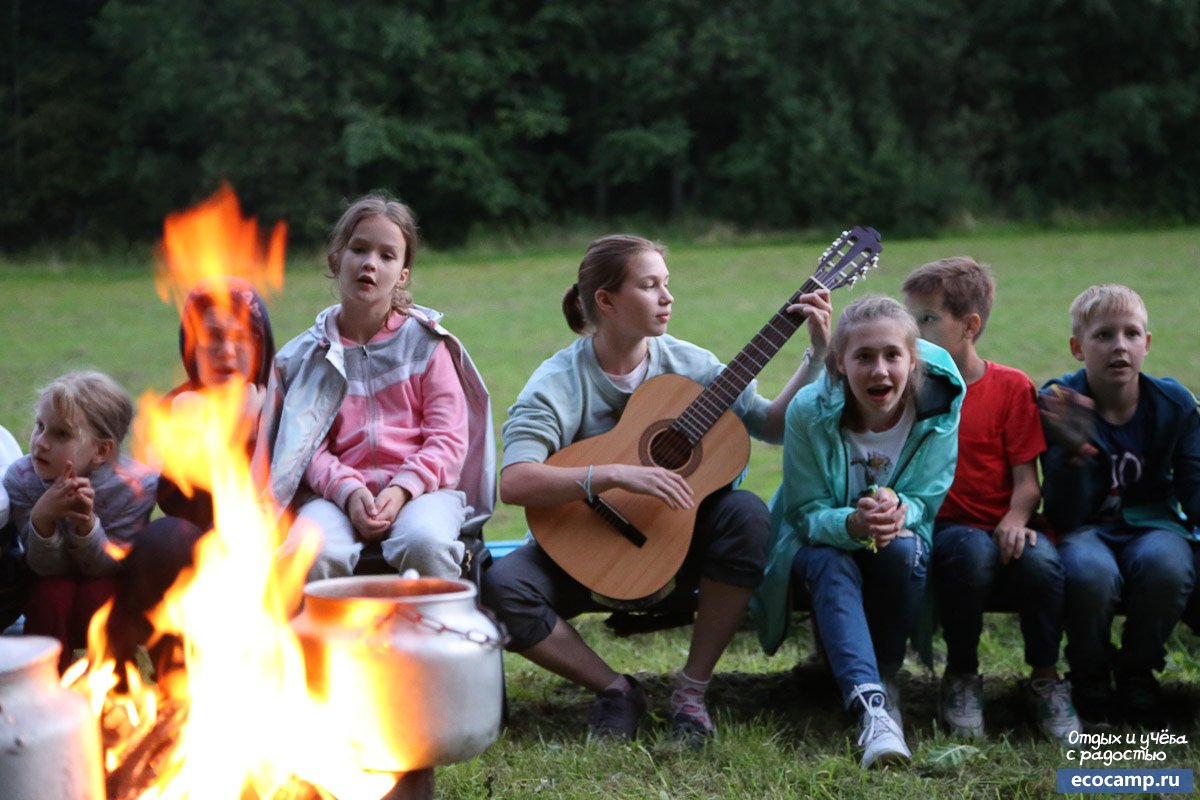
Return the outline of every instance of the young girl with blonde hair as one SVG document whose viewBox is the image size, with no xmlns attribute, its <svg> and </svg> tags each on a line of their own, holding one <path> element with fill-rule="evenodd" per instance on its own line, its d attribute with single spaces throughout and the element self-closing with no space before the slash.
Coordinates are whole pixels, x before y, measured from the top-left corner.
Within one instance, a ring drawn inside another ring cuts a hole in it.
<svg viewBox="0 0 1200 800">
<path fill-rule="evenodd" d="M 752 603 L 761 645 L 773 654 L 786 635 L 794 591 L 808 591 L 824 649 L 847 709 L 859 715 L 863 767 L 908 761 L 912 756 L 904 740 L 894 678 L 904 659 L 906 642 L 923 598 L 933 522 L 953 479 L 957 450 L 957 429 L 965 385 L 948 353 L 918 338 L 916 322 L 899 302 L 875 294 L 853 301 L 841 314 L 826 359 L 826 377 L 801 391 L 787 409 L 783 481 L 772 501 L 772 535 L 765 577 Z"/>
<path fill-rule="evenodd" d="M 12 518 L 27 562 L 35 577 L 25 611 L 24 633 L 51 636 L 61 641 L 60 670 L 70 664 L 74 648 L 86 646 L 87 626 L 93 614 L 114 594 L 120 562 L 111 549 L 128 550 L 137 534 L 145 527 L 155 503 L 156 474 L 147 467 L 119 453 L 133 417 L 133 405 L 128 395 L 110 376 L 94 371 L 71 372 L 51 382 L 39 395 L 29 454 L 11 464 L 4 477 L 4 486 L 10 498 Z"/>
</svg>

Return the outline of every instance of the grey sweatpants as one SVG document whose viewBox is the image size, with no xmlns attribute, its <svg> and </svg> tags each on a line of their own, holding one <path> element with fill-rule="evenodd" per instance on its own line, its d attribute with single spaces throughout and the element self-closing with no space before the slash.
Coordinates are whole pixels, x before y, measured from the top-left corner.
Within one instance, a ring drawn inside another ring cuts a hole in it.
<svg viewBox="0 0 1200 800">
<path fill-rule="evenodd" d="M 384 559 L 399 572 L 414 568 L 422 577 L 455 578 L 459 577 L 465 546 L 458 538 L 461 526 L 473 511 L 461 491 L 445 489 L 417 496 L 402 508 L 381 546 Z M 294 552 L 297 539 L 303 530 L 315 527 L 323 537 L 322 546 L 307 577 L 307 581 L 352 575 L 365 544 L 355 531 L 347 514 L 323 497 L 308 501 L 301 507 L 290 529 L 284 550 Z"/>
</svg>

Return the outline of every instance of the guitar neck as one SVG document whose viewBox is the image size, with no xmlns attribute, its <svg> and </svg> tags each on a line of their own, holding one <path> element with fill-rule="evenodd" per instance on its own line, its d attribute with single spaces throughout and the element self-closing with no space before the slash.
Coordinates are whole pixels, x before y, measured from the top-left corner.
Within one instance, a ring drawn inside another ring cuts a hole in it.
<svg viewBox="0 0 1200 800">
<path fill-rule="evenodd" d="M 805 321 L 802 314 L 788 314 L 786 309 L 797 301 L 801 295 L 824 288 L 816 279 L 810 277 L 735 357 L 731 360 L 717 377 L 687 408 L 671 426 L 685 436 L 694 447 L 751 382 Z"/>
</svg>

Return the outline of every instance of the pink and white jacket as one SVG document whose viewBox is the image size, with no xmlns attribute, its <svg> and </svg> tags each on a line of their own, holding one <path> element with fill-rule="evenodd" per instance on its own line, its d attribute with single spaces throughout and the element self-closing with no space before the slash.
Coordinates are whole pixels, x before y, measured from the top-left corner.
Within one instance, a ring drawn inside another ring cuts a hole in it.
<svg viewBox="0 0 1200 800">
<path fill-rule="evenodd" d="M 465 396 L 444 342 L 427 334 L 408 317 L 393 310 L 384 327 L 366 344 L 361 345 L 340 337 L 337 330 L 338 314 L 326 319 L 328 337 L 338 336 L 344 348 L 347 390 L 327 435 L 318 447 L 303 475 L 311 491 L 343 508 L 353 492 L 365 486 L 374 496 L 388 486 L 400 486 L 413 497 L 457 485 L 467 446 L 468 427 Z"/>
<path fill-rule="evenodd" d="M 342 340 L 337 328 L 338 305 L 322 311 L 313 326 L 281 348 L 274 360 L 252 465 L 255 478 L 281 509 L 317 494 L 342 507 L 354 490 L 365 485 L 374 495 L 390 484 L 403 487 L 414 497 L 443 488 L 462 489 L 475 511 L 463 529 L 480 528 L 494 508 L 494 443 L 487 390 L 461 344 L 438 324 L 439 313 L 415 305 L 407 316 L 393 315 L 385 329 L 364 346 Z"/>
</svg>

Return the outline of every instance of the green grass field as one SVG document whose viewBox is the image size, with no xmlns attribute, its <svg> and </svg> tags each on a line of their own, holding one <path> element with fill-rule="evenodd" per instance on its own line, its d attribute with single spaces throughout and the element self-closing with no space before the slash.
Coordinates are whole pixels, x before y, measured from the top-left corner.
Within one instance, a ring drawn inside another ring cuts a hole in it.
<svg viewBox="0 0 1200 800">
<path fill-rule="evenodd" d="M 438 794 L 445 797 L 644 798 L 862 797 L 1037 798 L 1055 796 L 1055 769 L 1071 766 L 1058 746 L 1038 741 L 1021 711 L 1015 680 L 1024 673 L 1019 632 L 1012 618 L 990 618 L 982 651 L 990 739 L 973 747 L 958 748 L 932 726 L 936 682 L 916 660 L 909 663 L 905 686 L 906 731 L 917 761 L 909 771 L 865 774 L 857 767 L 850 724 L 822 673 L 808 663 L 812 650 L 805 622 L 775 658 L 763 657 L 749 630 L 739 634 L 719 668 L 711 696 L 722 735 L 702 753 L 685 750 L 663 737 L 665 700 L 671 674 L 684 660 L 690 628 L 617 639 L 603 625 L 603 616 L 588 616 L 579 622 L 584 634 L 617 668 L 643 677 L 655 712 L 644 735 L 633 745 L 587 745 L 581 731 L 591 697 L 513 656 L 505 659 L 512 721 L 499 742 L 476 761 L 438 770 Z M 1069 303 L 1090 283 L 1123 282 L 1141 292 L 1149 307 L 1153 346 L 1145 368 L 1200 389 L 1200 357 L 1196 353 L 1200 292 L 1200 229 L 1141 232 L 1004 233 L 932 240 L 886 241 L 880 269 L 852 291 L 835 294 L 835 308 L 867 290 L 895 294 L 908 270 L 931 259 L 966 253 L 992 265 L 999 286 L 996 305 L 979 348 L 984 356 L 1026 370 L 1036 382 L 1077 368 L 1067 349 Z M 0 384 L 0 424 L 27 443 L 36 390 L 69 368 L 92 367 L 109 372 L 133 393 L 164 392 L 180 380 L 176 311 L 157 298 L 148 259 L 104 268 L 49 261 L 0 262 L 0 291 L 6 310 L 0 329 L 6 347 Z M 558 308 L 587 241 L 574 246 L 499 257 L 422 253 L 413 272 L 416 299 L 446 312 L 445 324 L 464 341 L 491 388 L 497 431 L 507 407 L 537 364 L 572 339 Z M 834 231 L 825 239 L 673 246 L 668 257 L 676 303 L 670 333 L 707 347 L 724 360 L 734 355 L 807 277 Z M 283 293 L 269 299 L 277 343 L 281 344 L 308 326 L 318 310 L 335 301 L 318 256 L 292 253 Z M 1175 633 L 1165 677 L 1174 733 L 1199 736 L 1200 643 L 1188 630 Z M 755 443 L 747 487 L 767 498 L 779 481 L 779 449 Z M 770 397 L 780 387 L 806 346 L 801 332 L 762 373 L 759 389 Z M 525 529 L 521 512 L 501 505 L 486 533 L 491 540 L 519 538 Z M 1200 767 L 1200 747 L 1172 745 L 1158 767 Z"/>
</svg>

